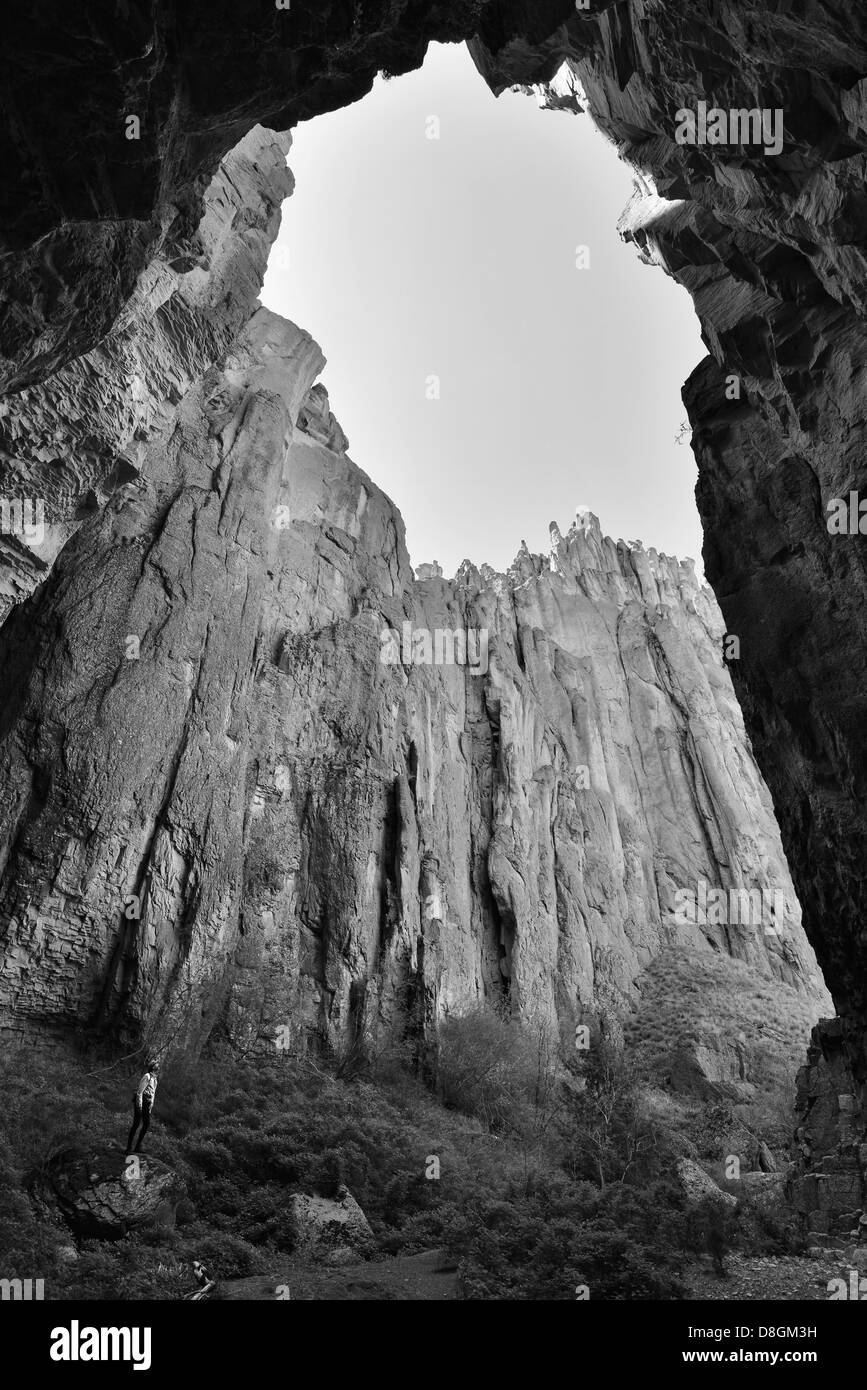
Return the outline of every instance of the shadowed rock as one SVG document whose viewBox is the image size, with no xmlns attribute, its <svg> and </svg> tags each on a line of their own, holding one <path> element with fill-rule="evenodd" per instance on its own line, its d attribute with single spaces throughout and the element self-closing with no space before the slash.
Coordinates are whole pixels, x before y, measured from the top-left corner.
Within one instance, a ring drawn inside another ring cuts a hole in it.
<svg viewBox="0 0 867 1390">
<path fill-rule="evenodd" d="M 47 1205 L 55 1209 L 78 1238 L 118 1239 L 139 1228 L 154 1225 L 170 1228 L 174 1226 L 177 1208 L 186 1191 L 185 1184 L 178 1174 L 159 1160 L 143 1155 L 126 1156 L 116 1151 L 95 1154 L 69 1148 L 52 1158 L 41 1175 L 40 1195 Z"/>
<path fill-rule="evenodd" d="M 722 1190 L 696 1161 L 686 1158 L 680 1158 L 677 1163 L 677 1177 L 690 1205 L 698 1205 L 709 1202 L 723 1208 L 734 1208 L 737 1204 L 737 1197 Z"/>
</svg>

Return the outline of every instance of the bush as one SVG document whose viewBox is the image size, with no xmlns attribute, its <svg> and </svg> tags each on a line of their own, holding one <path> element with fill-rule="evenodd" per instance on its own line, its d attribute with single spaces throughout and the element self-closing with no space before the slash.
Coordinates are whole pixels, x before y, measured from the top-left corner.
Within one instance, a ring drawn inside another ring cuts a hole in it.
<svg viewBox="0 0 867 1390">
<path fill-rule="evenodd" d="M 526 1128 L 531 1115 L 540 1103 L 548 1103 L 554 1074 L 553 1056 L 543 1032 L 534 1033 L 497 1009 L 482 1006 L 465 1014 L 447 1019 L 441 1026 L 437 1068 L 439 1093 L 445 1105 L 478 1119 L 492 1132 L 516 1132 Z"/>
<path fill-rule="evenodd" d="M 459 1259 L 459 1275 L 464 1298 L 476 1299 L 561 1301 L 576 1299 L 586 1286 L 591 1299 L 635 1300 L 683 1298 L 685 1291 L 678 1277 L 680 1262 L 671 1251 L 635 1232 L 630 1225 L 620 1228 L 615 1207 L 592 1186 L 570 1184 L 568 1188 L 535 1197 L 483 1203 L 454 1224 L 448 1236 L 447 1247 Z M 643 1212 L 645 1229 L 651 1227 L 651 1211 Z"/>
<path fill-rule="evenodd" d="M 733 1208 L 712 1196 L 705 1198 L 687 1211 L 687 1239 L 691 1250 L 710 1254 L 716 1271 L 721 1276 L 725 1274 L 725 1259 L 731 1248 L 735 1237 L 737 1218 Z"/>
<path fill-rule="evenodd" d="M 588 1056 L 582 1069 L 581 1088 L 575 1091 L 571 1103 L 571 1127 L 568 1167 L 573 1176 L 597 1182 L 603 1189 L 608 1182 L 647 1181 L 656 1176 L 663 1164 L 670 1168 L 670 1145 L 664 1129 L 647 1111 L 638 1075 L 630 1060 L 608 1043 L 600 1042 Z"/>
</svg>

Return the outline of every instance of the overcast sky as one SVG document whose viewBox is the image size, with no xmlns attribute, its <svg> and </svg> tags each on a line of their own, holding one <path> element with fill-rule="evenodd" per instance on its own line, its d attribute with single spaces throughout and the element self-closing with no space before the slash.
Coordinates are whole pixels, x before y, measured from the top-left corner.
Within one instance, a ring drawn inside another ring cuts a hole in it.
<svg viewBox="0 0 867 1390">
<path fill-rule="evenodd" d="M 265 304 L 310 331 L 329 359 L 322 378 L 355 460 L 400 506 L 413 564 L 438 559 L 450 577 L 464 557 L 505 569 L 524 538 L 531 550 L 548 551 L 548 522 L 567 530 L 579 505 L 591 507 L 607 533 L 700 561 L 701 533 L 694 500 L 695 466 L 689 443 L 674 443 L 685 414 L 679 389 L 704 352 L 689 295 L 659 270 L 643 265 L 616 233 L 616 222 L 632 191 L 631 173 L 586 116 L 540 110 L 534 98 L 510 92 L 495 100 L 463 47 L 436 45 L 419 71 L 377 85 L 361 102 L 297 127 L 288 162 L 296 177 L 262 295 Z M 578 246 L 589 247 L 589 268 L 576 268 Z"/>
</svg>

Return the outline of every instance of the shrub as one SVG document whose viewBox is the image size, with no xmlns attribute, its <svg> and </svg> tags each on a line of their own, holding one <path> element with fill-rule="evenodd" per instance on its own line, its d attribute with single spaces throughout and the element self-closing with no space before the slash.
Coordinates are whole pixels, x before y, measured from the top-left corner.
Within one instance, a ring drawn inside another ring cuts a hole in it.
<svg viewBox="0 0 867 1390">
<path fill-rule="evenodd" d="M 437 1069 L 439 1093 L 445 1105 L 478 1119 L 492 1132 L 526 1130 L 550 1102 L 556 1067 L 544 1031 L 533 1032 L 494 1008 L 482 1006 L 467 1013 L 447 1019 L 441 1026 Z"/>
<path fill-rule="evenodd" d="M 651 1241 L 642 1241 L 630 1227 L 619 1228 L 615 1212 L 598 1191 L 585 1185 L 570 1185 L 568 1189 L 529 1198 L 483 1203 L 454 1224 L 446 1239 L 449 1250 L 459 1259 L 459 1275 L 463 1296 L 472 1299 L 571 1301 L 585 1285 L 592 1299 L 637 1300 L 682 1298 L 685 1290 L 678 1277 L 679 1260 L 670 1251 Z"/>
<path fill-rule="evenodd" d="M 571 1130 L 568 1167 L 573 1176 L 592 1180 L 604 1188 L 608 1182 L 647 1179 L 656 1175 L 662 1161 L 669 1156 L 669 1147 L 664 1130 L 645 1108 L 638 1074 L 630 1060 L 610 1044 L 601 1042 L 588 1056 L 583 1068 L 581 1089 L 574 1090 L 571 1105 Z"/>
</svg>

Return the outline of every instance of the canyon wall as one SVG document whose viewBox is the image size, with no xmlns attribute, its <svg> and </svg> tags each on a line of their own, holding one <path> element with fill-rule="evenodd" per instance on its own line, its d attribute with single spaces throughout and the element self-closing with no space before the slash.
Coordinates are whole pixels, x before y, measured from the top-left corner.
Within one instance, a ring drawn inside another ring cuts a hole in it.
<svg viewBox="0 0 867 1390">
<path fill-rule="evenodd" d="M 693 293 L 709 353 L 686 387 L 699 473 L 698 498 L 705 528 L 705 569 L 742 656 L 731 670 L 753 747 L 772 795 L 805 921 L 841 1016 L 834 1035 L 819 1036 L 805 1102 L 815 1110 L 824 1074 L 844 1148 L 864 1138 L 867 1094 L 865 719 L 864 565 L 860 534 L 830 535 L 824 520 L 828 501 L 865 491 L 865 203 L 867 18 L 843 0 L 599 0 L 578 11 L 573 3 L 334 4 L 246 12 L 225 4 L 89 6 L 86 30 L 60 0 L 11 16 L 7 29 L 8 94 L 0 126 L 7 182 L 0 275 L 0 342 L 6 383 L 15 388 L 41 381 L 102 343 L 155 259 L 180 276 L 197 255 L 203 199 L 221 156 L 260 118 L 282 128 L 363 95 L 379 66 L 398 73 L 420 63 L 427 40 L 475 37 L 473 55 L 494 88 L 548 80 L 565 59 L 581 80 L 590 112 L 641 172 L 642 193 L 624 219 L 624 234 Z M 41 496 L 69 533 L 81 518 L 88 529 L 128 477 L 70 461 L 62 440 L 36 461 L 5 435 L 10 480 L 28 497 Z M 699 104 L 780 111 L 785 127 L 781 153 L 727 145 L 678 145 L 677 111 Z M 54 559 L 3 535 L 4 594 L 24 598 Z M 139 139 L 127 139 L 129 114 L 140 119 Z M 35 780 L 32 797 L 47 798 L 49 789 Z"/>
<path fill-rule="evenodd" d="M 90 352 L 71 359 L 37 389 L 24 389 L 0 402 L 0 496 L 43 500 L 45 514 L 40 535 L 0 530 L 0 618 L 46 576 L 54 559 L 82 521 L 100 510 L 115 491 L 140 474 L 148 439 L 164 434 L 185 391 L 228 348 L 257 305 L 262 267 L 279 223 L 281 205 L 294 186 L 285 160 L 289 137 L 255 132 L 242 139 L 221 164 L 206 192 L 193 252 L 170 261 L 164 252 L 155 256 L 141 274 L 128 301 L 109 333 Z"/>
<path fill-rule="evenodd" d="M 723 618 L 691 564 L 604 537 L 596 517 L 583 513 L 564 536 L 552 525 L 549 555 L 521 550 L 507 575 L 465 563 L 454 580 L 413 578 L 398 509 L 353 462 L 318 377 L 325 359 L 308 334 L 254 303 L 289 180 L 283 155 L 289 141 L 257 128 L 217 173 L 204 206 L 213 259 L 170 287 L 138 336 L 139 391 L 122 396 L 132 348 L 123 331 L 11 404 L 7 424 L 22 439 L 68 424 L 124 458 L 126 470 L 102 505 L 79 519 L 41 586 L 11 611 L 0 633 L 0 915 L 3 921 L 0 1022 L 6 1034 L 32 1038 L 108 1032 L 125 1042 L 201 1046 L 216 1027 L 243 1045 L 343 1046 L 360 1032 L 431 1040 L 441 1017 L 486 1000 L 558 1029 L 569 1043 L 577 1023 L 616 1028 L 640 995 L 642 973 L 664 947 L 725 955 L 795 991 L 815 1018 L 830 1007 L 805 936 L 767 792 L 754 761 L 723 655 Z M 677 894 L 700 886 L 765 891 L 769 910 L 755 918 L 677 912 Z M 239 299 L 249 318 L 237 332 Z"/>
<path fill-rule="evenodd" d="M 628 3 L 574 19 L 541 47 L 516 43 L 497 55 L 475 44 L 476 60 L 496 89 L 563 58 L 581 87 L 583 103 L 642 175 L 620 229 L 650 263 L 660 265 L 691 292 L 709 353 L 683 389 L 699 468 L 697 497 L 705 534 L 704 567 L 742 656 L 731 672 L 753 745 L 771 792 L 810 937 L 841 1018 L 817 1034 L 801 1090 L 804 1149 L 821 1178 L 807 1184 L 806 1203 L 851 1212 L 863 1205 L 867 1128 L 867 874 L 867 709 L 864 547 L 857 520 L 857 501 L 867 493 L 867 223 L 864 193 L 867 146 L 867 23 L 862 9 L 841 3 L 704 5 Z M 781 148 L 771 155 L 759 144 L 676 142 L 677 115 L 702 103 L 727 112 L 755 106 L 780 126 Z M 855 492 L 855 528 L 840 534 L 828 530 L 829 506 Z"/>
<path fill-rule="evenodd" d="M 205 192 L 221 160 L 257 122 L 280 131 L 364 97 L 380 69 L 395 75 L 420 67 L 429 41 L 459 42 L 480 31 L 495 48 L 518 33 L 543 41 L 572 9 L 572 0 L 368 0 L 236 4 L 236 0 L 124 0 L 89 0 L 84 16 L 63 0 L 41 0 L 39 5 L 12 3 L 4 28 L 3 99 L 0 115 L 0 158 L 5 175 L 0 195 L 0 390 L 15 390 L 44 378 L 99 343 L 133 293 L 141 271 L 155 259 L 181 266 L 201 253 L 198 235 Z"/>
</svg>

